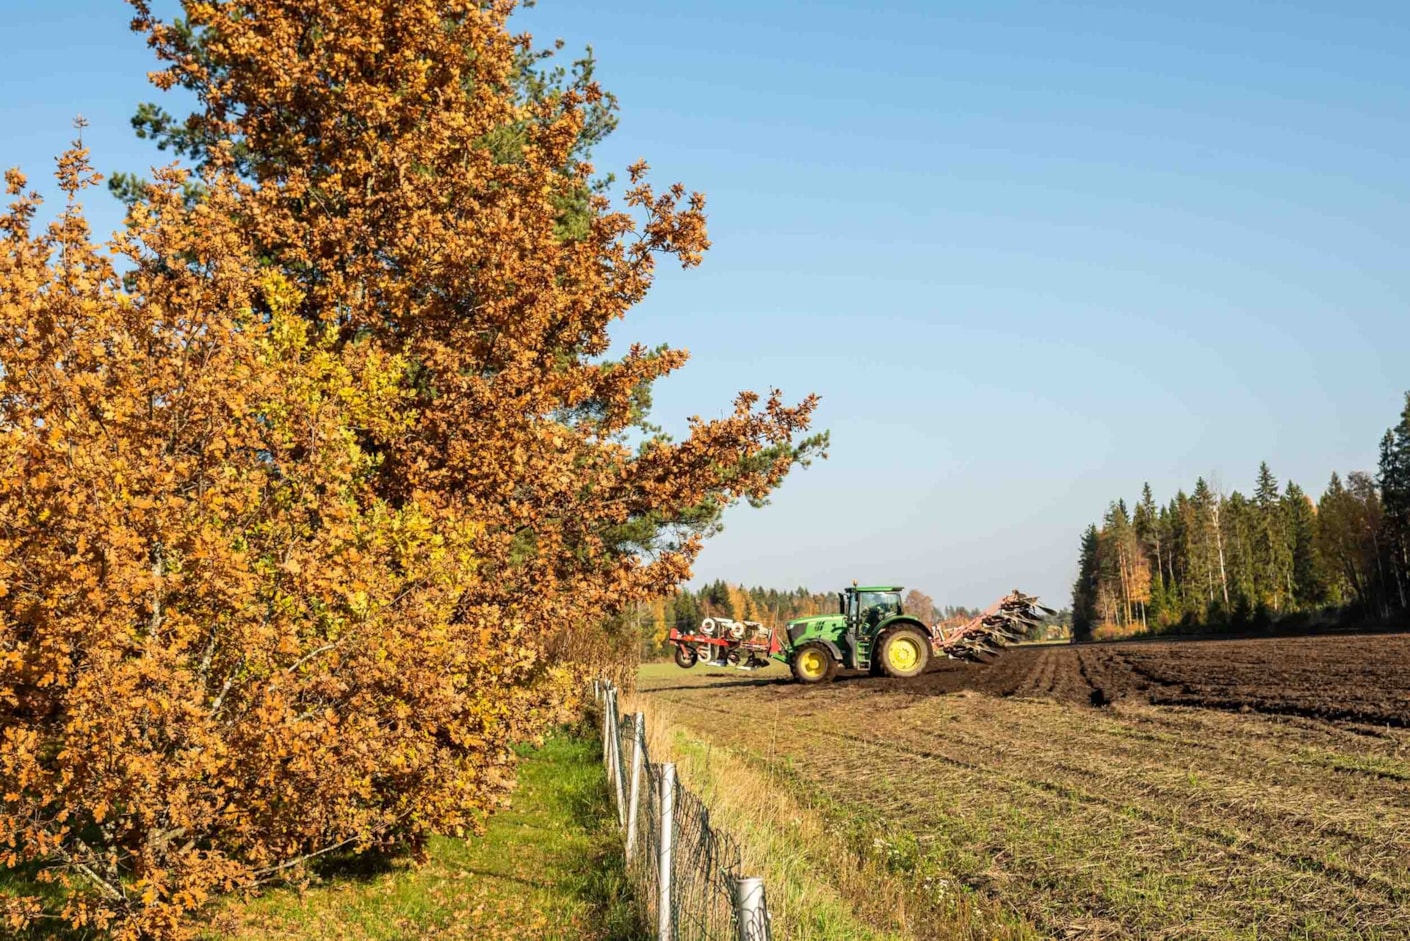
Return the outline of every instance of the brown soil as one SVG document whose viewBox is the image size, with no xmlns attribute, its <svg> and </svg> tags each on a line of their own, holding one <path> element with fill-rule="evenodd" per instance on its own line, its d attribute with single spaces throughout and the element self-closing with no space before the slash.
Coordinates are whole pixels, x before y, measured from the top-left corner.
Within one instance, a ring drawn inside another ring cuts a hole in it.
<svg viewBox="0 0 1410 941">
<path fill-rule="evenodd" d="M 970 690 L 1003 697 L 1047 698 L 1081 704 L 1102 705 L 1122 700 L 1301 716 L 1378 725 L 1405 726 L 1410 723 L 1410 635 L 1334 635 L 1296 638 L 1013 647 L 987 665 L 944 660 L 914 680 L 866 680 L 898 693 L 929 694 Z"/>
</svg>

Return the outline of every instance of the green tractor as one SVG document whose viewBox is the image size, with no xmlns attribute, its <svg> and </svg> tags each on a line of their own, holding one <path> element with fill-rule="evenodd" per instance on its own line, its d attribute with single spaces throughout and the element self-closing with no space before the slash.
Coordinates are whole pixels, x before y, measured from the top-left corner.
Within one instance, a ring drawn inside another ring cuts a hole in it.
<svg viewBox="0 0 1410 941">
<path fill-rule="evenodd" d="M 1014 591 L 982 614 L 946 629 L 943 625 L 930 626 L 903 611 L 900 586 L 859 586 L 855 585 L 838 594 L 839 613 L 790 620 L 781 636 L 774 636 L 770 653 L 774 659 L 788 664 L 799 683 L 815 683 L 831 679 L 840 667 L 894 677 L 913 677 L 923 672 L 934 655 L 981 662 L 1005 645 L 1020 639 L 1052 611 L 1039 605 L 1036 598 Z"/>
</svg>

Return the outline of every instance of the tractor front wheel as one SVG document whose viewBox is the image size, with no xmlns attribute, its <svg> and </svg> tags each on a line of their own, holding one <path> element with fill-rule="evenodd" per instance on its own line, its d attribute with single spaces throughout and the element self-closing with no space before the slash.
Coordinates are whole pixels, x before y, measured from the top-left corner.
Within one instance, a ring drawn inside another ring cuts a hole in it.
<svg viewBox="0 0 1410 941">
<path fill-rule="evenodd" d="M 928 664 L 930 649 L 929 641 L 921 632 L 913 628 L 901 628 L 885 635 L 880 646 L 880 666 L 887 676 L 899 678 L 913 677 L 922 673 Z"/>
<path fill-rule="evenodd" d="M 811 643 L 803 646 L 794 653 L 790 661 L 793 675 L 798 682 L 806 684 L 816 683 L 833 678 L 837 665 L 829 650 L 823 644 Z"/>
<path fill-rule="evenodd" d="M 676 645 L 674 652 L 674 659 L 677 665 L 684 669 L 690 669 L 697 663 L 698 657 L 695 650 L 683 645 Z"/>
</svg>

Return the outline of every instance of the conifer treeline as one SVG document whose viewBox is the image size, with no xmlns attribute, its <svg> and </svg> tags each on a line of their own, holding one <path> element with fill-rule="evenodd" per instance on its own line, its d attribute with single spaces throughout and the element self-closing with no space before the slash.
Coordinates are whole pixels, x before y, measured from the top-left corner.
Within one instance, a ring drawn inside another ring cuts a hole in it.
<svg viewBox="0 0 1410 941">
<path fill-rule="evenodd" d="M 1409 392 L 1399 422 L 1382 437 L 1377 474 L 1350 472 L 1345 479 L 1335 473 L 1317 501 L 1292 481 L 1282 488 L 1266 463 L 1260 465 L 1253 495 L 1225 494 L 1201 477 L 1188 495 L 1182 490 L 1165 505 L 1156 504 L 1148 483 L 1133 511 L 1122 499 L 1111 503 L 1099 526 L 1091 525 L 1082 536 L 1078 577 L 1073 590 L 1074 635 L 1078 638 L 1102 638 L 1168 630 L 1252 626 L 1296 616 L 1333 612 L 1360 618 L 1386 619 L 1410 610 L 1410 396 Z"/>
</svg>

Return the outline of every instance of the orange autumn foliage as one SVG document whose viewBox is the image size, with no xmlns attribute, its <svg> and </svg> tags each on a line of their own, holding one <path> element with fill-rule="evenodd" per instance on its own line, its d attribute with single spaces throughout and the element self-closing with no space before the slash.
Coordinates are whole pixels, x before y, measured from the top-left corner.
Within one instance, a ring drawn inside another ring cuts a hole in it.
<svg viewBox="0 0 1410 941">
<path fill-rule="evenodd" d="M 94 178 L 81 145 L 62 157 L 58 176 L 71 204 L 50 228 L 35 232 L 36 198 L 16 170 L 7 175 L 10 208 L 0 219 L 0 861 L 62 891 L 3 900 L 9 929 L 51 916 L 127 939 L 182 937 L 190 913 L 220 893 L 298 874 L 309 858 L 334 850 L 419 844 L 429 833 L 472 829 L 512 784 L 512 748 L 560 717 L 583 671 L 616 649 L 593 625 L 687 577 L 704 521 L 737 499 L 763 499 L 816 442 L 799 440 L 815 404 L 742 394 L 724 418 L 694 421 L 684 441 L 638 431 L 649 384 L 684 363 L 683 351 L 634 349 L 612 360 L 606 329 L 646 295 L 660 254 L 694 266 L 707 246 L 702 196 L 651 188 L 639 163 L 621 211 L 586 187 L 591 169 L 570 156 L 597 91 L 589 82 L 535 101 L 514 94 L 514 71 L 528 40 L 507 30 L 512 3 L 319 0 L 192 2 L 184 4 L 194 33 L 157 22 L 138 1 L 136 23 L 168 66 L 155 80 L 195 91 L 203 107 L 189 122 L 208 140 L 196 199 L 183 171 L 159 171 L 110 247 L 95 246 L 76 201 Z"/>
</svg>

